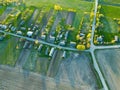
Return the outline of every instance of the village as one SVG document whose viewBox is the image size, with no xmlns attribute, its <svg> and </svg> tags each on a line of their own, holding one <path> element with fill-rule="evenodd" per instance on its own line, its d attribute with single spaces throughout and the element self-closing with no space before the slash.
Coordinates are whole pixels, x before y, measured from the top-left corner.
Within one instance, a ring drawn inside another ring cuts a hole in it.
<svg viewBox="0 0 120 90">
<path fill-rule="evenodd" d="M 119 52 L 120 45 L 120 19 L 119 14 L 111 13 L 111 11 L 116 12 L 114 11 L 120 10 L 119 5 L 109 3 L 104 0 L 99 1 L 97 0 L 82 0 L 78 1 L 78 0 L 67 1 L 61 0 L 62 1 L 56 0 L 54 2 L 51 0 L 40 0 L 42 1 L 37 0 L 33 1 L 21 0 L 0 0 L 0 74 L 0 90 L 13 90 L 15 87 L 15 90 L 40 90 L 38 89 L 44 90 L 48 89 L 49 90 L 66 90 L 111 90 L 114 88 L 119 88 L 114 84 L 118 85 L 118 83 L 111 84 L 112 81 L 111 78 L 115 78 L 111 75 L 116 75 L 116 73 L 110 73 L 113 71 L 105 72 L 106 69 L 111 70 L 114 68 L 118 68 L 119 64 L 114 67 L 111 62 L 114 64 L 118 62 L 119 57 L 112 57 L 113 56 Z M 108 60 L 107 55 L 109 56 L 112 51 L 115 52 Z M 2 76 L 4 72 L 6 75 Z M 117 69 L 115 70 L 119 73 Z"/>
</svg>

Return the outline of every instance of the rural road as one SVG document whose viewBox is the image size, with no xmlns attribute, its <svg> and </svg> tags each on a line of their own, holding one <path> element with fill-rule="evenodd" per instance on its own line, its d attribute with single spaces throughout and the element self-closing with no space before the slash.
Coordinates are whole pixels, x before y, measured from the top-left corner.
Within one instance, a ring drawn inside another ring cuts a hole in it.
<svg viewBox="0 0 120 90">
<path fill-rule="evenodd" d="M 99 76 L 103 86 L 104 90 L 108 90 L 108 87 L 103 76 L 101 71 L 100 70 L 99 66 L 95 57 L 94 52 L 96 48 L 93 42 L 94 38 L 94 33 L 96 25 L 96 17 L 98 4 L 98 0 L 95 0 L 95 5 L 94 16 L 92 28 L 91 39 L 91 43 L 90 41 L 91 45 L 90 50 L 93 60 L 94 67 L 96 70 Z"/>
<path fill-rule="evenodd" d="M 95 6 L 94 15 L 92 27 L 91 39 L 90 43 L 91 45 L 89 50 L 84 50 L 84 52 L 90 52 L 92 56 L 95 70 L 96 70 L 99 76 L 102 83 L 103 87 L 104 90 L 109 90 L 107 84 L 105 80 L 105 78 L 104 78 L 99 66 L 95 57 L 94 52 L 96 49 L 113 49 L 120 48 L 120 45 L 105 46 L 95 46 L 93 42 L 94 38 L 94 33 L 96 25 L 96 16 L 98 4 L 98 0 L 95 0 Z M 64 47 L 50 43 L 40 40 L 38 40 L 38 44 L 39 43 L 47 45 L 61 49 L 72 51 L 75 51 L 80 52 L 80 51 L 74 48 Z M 30 41 L 34 42 L 38 39 L 35 39 L 24 36 L 19 35 L 12 33 L 1 30 L 0 29 L 0 33 L 4 33 L 9 35 L 21 38 L 23 38 Z"/>
</svg>

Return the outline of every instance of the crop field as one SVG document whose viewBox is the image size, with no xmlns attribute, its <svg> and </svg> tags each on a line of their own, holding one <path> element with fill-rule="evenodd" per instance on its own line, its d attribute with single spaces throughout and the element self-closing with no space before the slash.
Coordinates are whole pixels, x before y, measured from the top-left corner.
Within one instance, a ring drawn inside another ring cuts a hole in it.
<svg viewBox="0 0 120 90">
<path fill-rule="evenodd" d="M 81 11 L 91 10 L 92 7 L 90 6 L 93 6 L 93 2 L 88 2 L 81 0 L 68 0 L 70 1 L 66 0 L 54 0 L 54 2 L 51 0 L 36 0 L 33 2 L 32 0 L 26 1 L 28 0 L 25 0 L 25 4 L 26 2 L 27 6 L 31 6 L 31 5 L 39 7 L 44 5 L 49 6 L 53 6 L 54 4 L 58 4 L 63 7 L 70 8 L 79 9 L 80 11 L 83 10 Z M 84 9 L 84 7 L 85 7 L 85 8 Z"/>
<path fill-rule="evenodd" d="M 15 37 L 6 36 L 9 38 L 7 39 L 2 42 L 0 40 L 0 64 L 7 65 L 14 67 L 20 52 L 20 50 L 16 50 L 17 40 L 17 38 Z"/>
<path fill-rule="evenodd" d="M 14 88 L 18 90 L 29 89 L 33 89 L 38 90 L 38 88 L 41 89 L 45 89 L 54 90 L 52 89 L 59 90 L 67 90 L 65 89 L 74 90 L 81 90 L 79 89 L 86 90 L 96 90 L 98 87 L 96 83 L 96 78 L 92 69 L 92 67 L 90 63 L 91 59 L 90 55 L 87 53 L 77 53 L 69 52 L 69 56 L 67 58 L 63 59 L 62 60 L 57 71 L 57 72 L 54 77 L 51 78 L 47 77 L 41 77 L 41 75 L 37 74 L 35 74 L 31 72 L 27 71 L 23 71 L 23 73 L 21 73 L 13 69 L 12 71 L 6 70 L 8 69 L 2 70 L 0 70 L 0 84 L 1 88 L 5 88 L 7 90 L 12 90 Z M 39 58 L 39 66 L 41 69 L 42 70 L 45 70 L 43 61 L 41 60 L 45 60 L 47 59 Z M 57 69 L 55 66 L 53 70 L 51 73 L 51 74 L 54 73 L 55 69 Z M 40 70 L 40 73 L 40 74 L 44 75 L 43 71 L 42 72 L 42 74 Z M 7 75 L 4 75 L 5 74 Z"/>
<path fill-rule="evenodd" d="M 39 52 L 38 52 L 34 50 L 33 52 L 32 50 L 24 65 L 23 66 L 24 69 L 30 71 L 31 71 L 45 75 L 46 75 L 50 62 L 49 58 L 45 57 L 41 57 L 39 56 Z"/>
<path fill-rule="evenodd" d="M 104 75 L 104 77 L 105 77 L 109 87 L 110 87 L 110 90 L 114 90 L 112 89 L 117 90 L 119 90 L 120 81 L 119 83 L 120 77 L 120 69 L 119 71 L 120 67 L 120 62 L 119 64 L 120 60 L 119 58 L 120 52 L 120 50 L 118 49 L 112 49 L 110 50 L 97 50 L 95 51 L 96 57 L 97 60 Z"/>
<path fill-rule="evenodd" d="M 82 89 L 82 87 L 79 89 L 84 90 L 96 90 L 98 87 L 96 83 L 96 78 L 94 74 L 94 71 L 92 71 L 92 67 L 90 63 L 90 57 L 88 53 L 79 53 L 81 54 L 69 52 L 69 57 L 65 59 L 64 58 L 60 65 L 59 69 L 56 76 L 54 77 L 60 81 L 64 81 L 64 80 L 69 82 L 70 83 L 74 86 L 75 84 L 79 83 L 80 86 L 84 86 Z"/>
<path fill-rule="evenodd" d="M 113 4 L 120 4 L 120 1 L 118 0 L 100 0 L 100 2 L 108 3 Z"/>
</svg>

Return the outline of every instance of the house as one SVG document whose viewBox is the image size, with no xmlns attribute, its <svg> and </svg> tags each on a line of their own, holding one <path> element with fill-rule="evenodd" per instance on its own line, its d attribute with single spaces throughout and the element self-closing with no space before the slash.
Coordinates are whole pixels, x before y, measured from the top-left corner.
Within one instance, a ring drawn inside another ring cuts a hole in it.
<svg viewBox="0 0 120 90">
<path fill-rule="evenodd" d="M 45 52 L 45 55 L 48 55 L 49 51 L 49 47 L 48 46 Z"/>
<path fill-rule="evenodd" d="M 14 31 L 12 32 L 16 31 L 16 27 L 12 26 L 11 29 L 11 31 Z"/>
<path fill-rule="evenodd" d="M 69 32 L 68 30 L 65 34 L 65 40 L 67 40 Z"/>
<path fill-rule="evenodd" d="M 64 34 L 60 34 L 59 39 L 62 39 L 63 35 Z"/>
<path fill-rule="evenodd" d="M 76 42 L 70 42 L 70 47 L 71 47 L 75 48 L 76 46 Z"/>
<path fill-rule="evenodd" d="M 30 37 L 34 34 L 33 33 L 32 31 L 28 31 L 27 34 L 28 37 Z"/>
<path fill-rule="evenodd" d="M 50 35 L 50 37 L 49 42 L 54 43 L 55 41 L 55 37 Z"/>
<path fill-rule="evenodd" d="M 24 27 L 19 28 L 23 31 L 25 31 L 27 29 Z"/>
<path fill-rule="evenodd" d="M 61 46 L 65 46 L 65 40 L 64 40 L 60 42 L 59 45 Z"/>
<path fill-rule="evenodd" d="M 17 31 L 18 36 L 19 35 L 22 35 L 22 32 L 21 31 Z"/>
<path fill-rule="evenodd" d="M 52 57 L 54 53 L 55 49 L 53 46 L 50 51 L 49 56 Z"/>
<path fill-rule="evenodd" d="M 119 41 L 119 37 L 118 36 L 114 36 L 115 42 L 118 42 Z"/>
<path fill-rule="evenodd" d="M 0 24 L 0 28 L 5 30 L 6 28 L 7 30 L 7 26 L 5 25 Z"/>
<path fill-rule="evenodd" d="M 28 31 L 32 30 L 30 29 L 32 28 L 28 28 Z"/>
<path fill-rule="evenodd" d="M 86 35 L 84 33 L 80 33 L 80 37 L 84 37 Z"/>
<path fill-rule="evenodd" d="M 97 41 L 100 43 L 104 42 L 103 41 L 103 37 L 102 36 L 98 36 L 100 37 L 97 37 Z"/>
</svg>

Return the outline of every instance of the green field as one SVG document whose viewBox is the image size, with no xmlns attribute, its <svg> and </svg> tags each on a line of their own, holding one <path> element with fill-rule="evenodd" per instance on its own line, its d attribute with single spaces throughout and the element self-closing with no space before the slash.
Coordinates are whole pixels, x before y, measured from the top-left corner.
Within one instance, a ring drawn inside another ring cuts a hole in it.
<svg viewBox="0 0 120 90">
<path fill-rule="evenodd" d="M 65 8 L 72 8 L 77 9 L 81 11 L 90 11 L 93 6 L 93 2 L 89 2 L 77 0 L 53 0 L 55 1 L 51 0 L 33 0 L 35 1 L 31 0 L 27 1 L 29 0 L 25 0 L 25 2 L 27 6 L 32 6 L 30 5 L 39 7 L 42 6 L 46 6 L 44 5 L 49 6 L 55 6 L 53 5 L 58 4 Z"/>
<path fill-rule="evenodd" d="M 99 1 L 104 2 L 114 4 L 120 4 L 120 0 L 101 0 Z"/>
<path fill-rule="evenodd" d="M 0 15 L 3 13 L 6 8 L 5 6 L 0 6 Z"/>
<path fill-rule="evenodd" d="M 21 50 L 16 50 L 16 44 L 17 42 L 16 37 L 12 37 L 10 38 L 0 42 L 0 64 L 14 66 L 16 62 L 16 61 L 18 58 L 20 51 Z"/>
<path fill-rule="evenodd" d="M 120 18 L 120 7 L 114 6 L 110 6 L 108 5 L 104 6 L 106 5 L 102 5 L 102 10 L 101 11 L 106 17 L 115 18 Z"/>
</svg>

